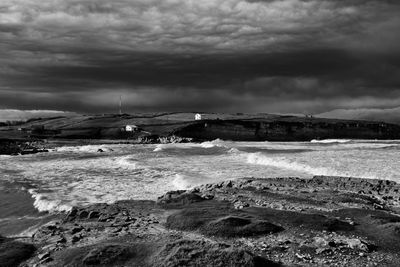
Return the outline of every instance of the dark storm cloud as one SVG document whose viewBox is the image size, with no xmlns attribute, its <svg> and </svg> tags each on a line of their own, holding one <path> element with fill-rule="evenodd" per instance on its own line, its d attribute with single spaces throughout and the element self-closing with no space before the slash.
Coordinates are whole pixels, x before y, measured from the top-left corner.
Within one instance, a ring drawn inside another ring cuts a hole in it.
<svg viewBox="0 0 400 267">
<path fill-rule="evenodd" d="M 397 1 L 371 0 L 327 1 L 313 0 L 250 1 L 238 0 L 213 1 L 175 0 L 118 0 L 114 1 L 92 0 L 42 0 L 4 0 L 0 4 L 0 108 L 51 108 L 90 112 L 110 109 L 111 103 L 123 93 L 127 108 L 134 110 L 191 110 L 195 109 L 219 111 L 275 112 L 320 112 L 333 108 L 392 107 L 400 98 L 400 34 L 397 29 L 400 25 L 400 5 Z"/>
</svg>

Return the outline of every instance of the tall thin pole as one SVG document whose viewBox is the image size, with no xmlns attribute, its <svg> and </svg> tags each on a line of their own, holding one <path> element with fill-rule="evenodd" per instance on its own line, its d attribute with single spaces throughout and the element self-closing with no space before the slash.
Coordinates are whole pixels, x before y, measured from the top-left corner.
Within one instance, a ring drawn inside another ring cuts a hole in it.
<svg viewBox="0 0 400 267">
<path fill-rule="evenodd" d="M 122 97 L 120 94 L 119 108 L 119 115 L 122 115 Z"/>
</svg>

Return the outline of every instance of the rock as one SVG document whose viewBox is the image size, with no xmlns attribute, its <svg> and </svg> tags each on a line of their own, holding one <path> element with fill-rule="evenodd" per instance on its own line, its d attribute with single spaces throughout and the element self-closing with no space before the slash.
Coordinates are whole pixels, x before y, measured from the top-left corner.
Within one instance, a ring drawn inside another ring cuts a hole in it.
<svg viewBox="0 0 400 267">
<path fill-rule="evenodd" d="M 321 237 L 315 237 L 313 240 L 313 244 L 317 247 L 324 247 L 328 246 L 328 241 L 325 239 Z"/>
<path fill-rule="evenodd" d="M 38 259 L 41 260 L 45 258 L 50 257 L 50 253 L 49 252 L 45 252 L 43 253 L 42 253 L 38 255 Z"/>
<path fill-rule="evenodd" d="M 351 225 L 355 225 L 355 223 L 352 219 L 347 217 L 346 219 L 345 217 L 345 221 L 349 223 Z"/>
<path fill-rule="evenodd" d="M 100 148 L 101 149 L 99 149 L 96 151 L 100 153 L 104 152 L 104 150 Z"/>
<path fill-rule="evenodd" d="M 57 235 L 52 237 L 51 237 L 47 239 L 47 243 L 48 242 L 55 244 L 59 244 L 66 243 L 66 240 L 64 236 Z"/>
<path fill-rule="evenodd" d="M 88 219 L 96 219 L 100 217 L 100 213 L 96 211 L 90 211 L 88 215 Z"/>
<path fill-rule="evenodd" d="M 188 240 L 183 239 L 167 244 L 165 246 L 159 254 L 154 260 L 154 266 L 227 266 L 238 267 L 240 266 L 255 267 L 267 266 L 271 267 L 280 266 L 279 264 L 266 259 L 262 257 L 253 255 L 251 252 L 241 249 L 236 249 L 227 244 L 219 243 L 210 243 L 205 241 L 195 240 Z"/>
<path fill-rule="evenodd" d="M 59 248 L 57 244 L 50 244 L 48 245 L 47 245 L 43 247 L 42 248 L 43 251 L 50 251 L 48 252 L 52 251 L 55 251 Z"/>
<path fill-rule="evenodd" d="M 333 251 L 329 248 L 323 247 L 321 248 L 317 248 L 315 252 L 317 253 L 315 254 L 322 254 L 327 253 Z"/>
<path fill-rule="evenodd" d="M 46 149 L 40 148 L 41 145 L 39 141 L 32 141 L 28 142 L 16 140 L 6 139 L 1 138 L 0 141 L 0 155 L 11 155 L 15 156 L 18 155 L 33 154 L 37 153 L 48 152 L 48 150 Z"/>
<path fill-rule="evenodd" d="M 249 205 L 248 203 L 244 202 L 239 200 L 239 201 L 234 202 L 234 208 L 237 209 L 243 209 L 244 207 L 248 207 Z"/>
<path fill-rule="evenodd" d="M 88 218 L 89 213 L 87 212 L 89 211 L 83 210 L 79 212 L 79 217 L 80 219 L 84 219 Z"/>
<path fill-rule="evenodd" d="M 101 214 L 98 219 L 99 222 L 105 222 L 110 221 L 114 219 L 114 217 L 108 214 Z"/>
<path fill-rule="evenodd" d="M 108 245 L 103 245 L 94 249 L 90 250 L 88 254 L 83 258 L 82 263 L 86 265 L 104 265 L 117 262 L 122 262 L 129 258 L 131 255 L 129 248 L 123 245 L 110 244 Z"/>
<path fill-rule="evenodd" d="M 73 235 L 71 239 L 71 242 L 74 243 L 75 243 L 81 240 L 82 238 L 82 236 L 80 235 Z"/>
<path fill-rule="evenodd" d="M 385 207 L 382 205 L 375 203 L 374 202 L 373 207 L 374 209 L 379 210 L 385 210 Z"/>
<path fill-rule="evenodd" d="M 192 188 L 190 191 L 189 189 L 189 193 L 200 193 L 200 189 L 198 187 L 194 187 L 196 188 Z"/>
<path fill-rule="evenodd" d="M 311 256 L 307 254 L 303 254 L 295 253 L 295 255 L 298 259 L 305 260 L 311 260 L 312 258 Z"/>
<path fill-rule="evenodd" d="M 201 229 L 202 232 L 207 235 L 223 236 L 228 237 L 251 236 L 263 235 L 268 234 L 279 232 L 283 230 L 283 228 L 263 220 L 254 220 L 233 216 L 228 216 L 226 217 L 220 218 L 210 222 Z"/>
<path fill-rule="evenodd" d="M 329 241 L 328 244 L 330 247 L 336 247 L 337 245 L 335 241 Z"/>
<path fill-rule="evenodd" d="M 233 182 L 230 180 L 223 182 L 223 187 L 229 188 L 233 186 Z"/>
<path fill-rule="evenodd" d="M 273 246 L 275 247 L 271 247 L 270 250 L 271 251 L 275 252 L 282 253 L 286 252 L 289 248 L 288 246 Z"/>
<path fill-rule="evenodd" d="M 210 194 L 202 194 L 201 197 L 206 200 L 210 200 L 214 198 L 214 195 Z"/>
<path fill-rule="evenodd" d="M 375 248 L 375 246 L 357 238 L 353 238 L 351 239 L 347 239 L 346 242 L 349 248 L 359 250 L 366 252 L 370 252 L 374 250 Z"/>
<path fill-rule="evenodd" d="M 117 219 L 114 220 L 114 222 L 112 222 L 110 226 L 113 227 L 120 227 L 118 228 L 129 226 L 132 222 L 133 224 L 133 222 L 122 220 L 117 218 Z"/>
<path fill-rule="evenodd" d="M 75 218 L 77 216 L 78 210 L 76 207 L 74 207 L 68 212 L 67 217 L 70 218 Z"/>
<path fill-rule="evenodd" d="M 354 230 L 354 225 L 349 224 L 348 222 L 344 221 L 334 218 L 328 218 L 323 224 L 324 229 L 325 229 L 328 231 L 334 232 L 341 231 L 349 231 Z"/>
<path fill-rule="evenodd" d="M 45 257 L 47 258 L 42 258 L 44 259 L 40 260 L 40 265 L 42 265 L 50 262 L 53 261 L 53 258 L 49 257 Z"/>
<path fill-rule="evenodd" d="M 171 191 L 162 196 L 157 199 L 157 203 L 163 205 L 185 205 L 206 200 L 206 199 L 195 193 L 186 192 L 185 190 L 180 190 L 176 191 Z"/>
<path fill-rule="evenodd" d="M 72 236 L 73 235 L 80 232 L 84 229 L 82 226 L 76 226 L 72 228 L 70 232 L 71 232 Z"/>
</svg>

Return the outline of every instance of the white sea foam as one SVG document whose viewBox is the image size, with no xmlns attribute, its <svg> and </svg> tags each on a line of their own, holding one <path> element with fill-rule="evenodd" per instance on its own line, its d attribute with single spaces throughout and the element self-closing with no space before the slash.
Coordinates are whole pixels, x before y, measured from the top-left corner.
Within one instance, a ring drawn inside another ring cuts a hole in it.
<svg viewBox="0 0 400 267">
<path fill-rule="evenodd" d="M 175 188 L 179 190 L 183 190 L 190 189 L 192 186 L 185 176 L 180 174 L 176 174 L 174 179 L 173 179 L 172 183 L 175 187 Z"/>
<path fill-rule="evenodd" d="M 228 153 L 235 154 L 241 153 L 240 152 L 240 150 L 236 148 L 232 148 L 228 150 Z"/>
<path fill-rule="evenodd" d="M 121 168 L 130 170 L 134 170 L 138 169 L 137 162 L 132 161 L 132 157 L 130 156 L 122 156 L 113 158 L 115 160 L 113 160 L 116 165 L 113 166 L 117 166 Z"/>
<path fill-rule="evenodd" d="M 216 139 L 212 141 L 207 141 L 200 144 L 201 147 L 204 148 L 222 147 L 227 147 L 227 142 L 220 139 Z"/>
<path fill-rule="evenodd" d="M 164 144 L 158 144 L 153 151 L 153 152 L 157 152 L 162 151 L 164 150 L 165 146 Z"/>
<path fill-rule="evenodd" d="M 365 141 L 355 140 L 351 142 L 332 145 L 304 142 L 230 142 L 215 140 L 201 144 L 190 143 L 185 144 L 145 145 L 112 145 L 75 147 L 61 151 L 46 153 L 36 156 L 14 157 L 0 158 L 0 165 L 8 168 L 0 168 L 0 175 L 3 181 L 20 182 L 30 188 L 36 188 L 30 191 L 35 200 L 35 206 L 38 210 L 56 212 L 63 210 L 69 210 L 72 206 L 96 203 L 110 203 L 125 199 L 154 199 L 170 190 L 185 189 L 201 184 L 215 182 L 249 176 L 258 177 L 292 176 L 307 177 L 314 175 L 333 175 L 388 179 L 400 181 L 398 160 L 400 156 L 400 150 L 395 148 L 400 142 L 390 141 Z M 168 155 L 159 155 L 152 151 L 158 147 L 168 151 Z M 95 153 L 100 148 L 113 149 L 113 153 Z M 308 152 L 299 153 L 295 151 L 286 154 L 284 150 L 296 150 Z M 202 147 L 221 147 L 224 149 L 211 149 Z M 388 146 L 385 150 L 375 149 Z M 278 151 L 272 154 L 268 150 Z"/>
<path fill-rule="evenodd" d="M 202 148 L 211 148 L 216 147 L 216 145 L 211 143 L 212 142 L 203 142 L 201 145 Z"/>
<path fill-rule="evenodd" d="M 352 141 L 353 140 L 347 139 L 328 139 L 318 140 L 314 139 L 309 142 L 314 143 L 320 143 L 324 144 L 339 143 L 348 143 Z"/>
<path fill-rule="evenodd" d="M 28 191 L 32 196 L 34 199 L 34 206 L 38 211 L 43 212 L 47 211 L 48 212 L 57 212 L 68 211 L 72 209 L 72 206 L 64 204 L 61 203 L 61 200 L 48 200 L 46 196 L 43 195 L 38 193 L 33 189 L 29 189 Z"/>
<path fill-rule="evenodd" d="M 270 157 L 258 152 L 259 153 L 249 153 L 247 156 L 247 162 L 251 164 L 255 164 L 268 166 L 286 169 L 300 172 L 304 173 L 308 173 L 312 175 L 318 175 L 337 176 L 339 175 L 336 171 L 328 168 L 322 167 L 314 167 L 294 161 L 289 160 L 283 157 Z"/>
</svg>

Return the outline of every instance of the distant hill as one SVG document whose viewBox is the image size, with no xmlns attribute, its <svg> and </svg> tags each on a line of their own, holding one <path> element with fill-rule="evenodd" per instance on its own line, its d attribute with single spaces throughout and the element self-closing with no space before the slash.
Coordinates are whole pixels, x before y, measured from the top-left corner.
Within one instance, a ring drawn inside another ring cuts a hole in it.
<svg viewBox="0 0 400 267">
<path fill-rule="evenodd" d="M 358 109 L 338 109 L 323 113 L 315 115 L 316 117 L 323 118 L 340 119 L 357 120 L 380 121 L 390 123 L 400 124 L 400 106 L 395 108 L 387 109 L 377 109 L 373 108 L 367 109 L 368 108 Z"/>
<path fill-rule="evenodd" d="M 79 115 L 68 117 L 60 116 L 51 118 L 31 119 L 25 123 L 13 126 L 6 126 L 0 127 L 0 138 L 17 138 L 21 139 L 28 138 L 79 139 L 140 140 L 144 138 L 150 140 L 174 136 L 185 138 L 191 138 L 197 141 L 213 140 L 219 138 L 224 140 L 245 141 L 309 141 L 315 139 L 400 139 L 400 125 L 377 122 L 353 120 L 319 118 L 307 116 L 298 116 L 267 114 L 242 114 L 202 113 L 202 120 L 195 120 L 195 113 L 157 113 L 137 114 L 120 114 Z M 126 131 L 126 126 L 134 127 L 136 131 Z"/>
<path fill-rule="evenodd" d="M 76 113 L 60 111 L 52 110 L 28 110 L 6 109 L 0 109 L 0 122 L 11 121 L 25 121 L 34 118 L 45 118 L 61 116 L 68 117 L 77 115 Z"/>
</svg>

